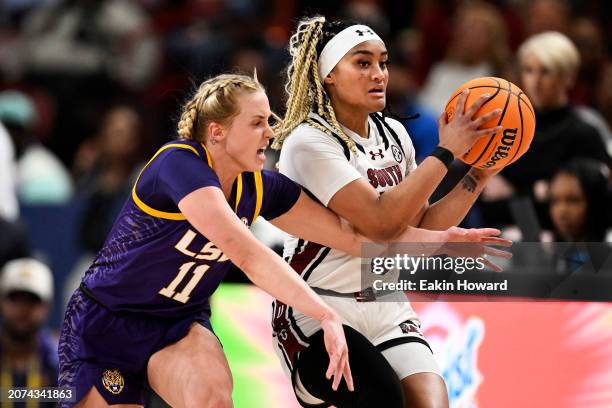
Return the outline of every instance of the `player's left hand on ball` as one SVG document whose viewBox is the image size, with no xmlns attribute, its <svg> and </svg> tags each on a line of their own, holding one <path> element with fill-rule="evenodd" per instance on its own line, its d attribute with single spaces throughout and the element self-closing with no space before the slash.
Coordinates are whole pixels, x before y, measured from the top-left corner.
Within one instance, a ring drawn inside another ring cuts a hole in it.
<svg viewBox="0 0 612 408">
<path fill-rule="evenodd" d="M 353 381 L 348 358 L 348 349 L 341 320 L 337 314 L 334 312 L 321 320 L 321 326 L 324 332 L 324 341 L 326 349 L 330 359 L 329 365 L 325 375 L 327 379 L 333 378 L 332 388 L 335 392 L 344 376 L 349 391 L 354 391 Z"/>
<path fill-rule="evenodd" d="M 498 265 L 491 261 L 488 256 L 498 257 L 508 259 L 512 258 L 512 253 L 504 250 L 496 248 L 490 245 L 509 247 L 513 244 L 511 240 L 500 238 L 501 231 L 494 228 L 479 228 L 467 229 L 456 227 L 452 227 L 444 232 L 446 244 L 442 248 L 440 252 L 456 257 L 468 257 L 475 258 L 480 257 L 485 265 L 496 272 L 501 272 L 503 269 Z"/>
</svg>

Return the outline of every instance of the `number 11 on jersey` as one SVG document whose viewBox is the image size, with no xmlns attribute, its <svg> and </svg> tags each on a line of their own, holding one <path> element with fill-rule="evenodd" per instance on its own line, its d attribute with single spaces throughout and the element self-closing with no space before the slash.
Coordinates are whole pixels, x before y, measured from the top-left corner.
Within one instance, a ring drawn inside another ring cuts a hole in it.
<svg viewBox="0 0 612 408">
<path fill-rule="evenodd" d="M 210 266 L 205 264 L 196 266 L 193 270 L 191 269 L 197 264 L 193 261 L 182 264 L 177 275 L 168 286 L 161 289 L 158 293 L 169 298 L 171 298 L 182 303 L 186 303 L 190 299 L 190 295 L 196 286 Z M 179 285 L 186 277 L 191 270 L 193 275 L 183 289 L 177 293 L 176 290 Z"/>
</svg>

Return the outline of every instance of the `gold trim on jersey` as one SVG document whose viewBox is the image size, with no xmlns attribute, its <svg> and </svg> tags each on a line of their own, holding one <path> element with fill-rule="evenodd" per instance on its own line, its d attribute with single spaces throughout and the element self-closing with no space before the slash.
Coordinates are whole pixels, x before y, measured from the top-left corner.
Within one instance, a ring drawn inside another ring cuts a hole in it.
<svg viewBox="0 0 612 408">
<path fill-rule="evenodd" d="M 239 204 L 242 194 L 242 185 L 243 187 L 242 178 L 242 173 L 240 173 L 237 178 L 236 198 L 235 201 L 235 209 L 236 215 L 238 212 L 238 208 Z"/>
<path fill-rule="evenodd" d="M 207 160 L 208 165 L 212 168 L 213 168 L 213 165 L 211 156 L 208 150 L 204 144 L 205 143 L 201 143 L 201 145 L 203 148 L 205 152 Z"/>
<path fill-rule="evenodd" d="M 176 147 L 191 150 L 199 157 L 201 156 L 194 147 L 189 145 L 173 143 L 164 146 L 158 150 L 142 169 L 137 178 L 132 190 L 132 198 L 137 206 L 144 212 L 149 215 L 159 218 L 173 220 L 186 220 L 185 216 L 180 212 L 176 213 L 160 211 L 152 208 L 142 201 L 138 196 L 136 192 L 136 187 L 142 174 L 146 168 L 160 153 L 169 148 Z M 205 149 L 207 156 L 207 160 L 210 166 L 211 164 L 211 160 L 208 151 Z"/>
<path fill-rule="evenodd" d="M 263 198 L 263 184 L 262 175 L 260 171 L 253 173 L 255 182 L 256 194 L 256 204 L 252 222 L 253 223 L 259 215 L 262 206 Z"/>
<path fill-rule="evenodd" d="M 200 157 L 199 153 L 193 146 L 182 144 L 173 143 L 164 146 L 158 150 L 155 154 L 146 164 L 140 172 L 136 180 L 132 189 L 132 198 L 138 208 L 147 214 L 158 218 L 181 221 L 186 220 L 185 216 L 181 212 L 176 213 L 160 211 L 149 206 L 140 199 L 137 194 L 136 189 L 139 179 L 146 168 L 160 153 L 169 148 L 174 147 L 186 149 L 190 150 Z M 263 182 L 261 172 L 253 172 L 254 177 L 256 194 L 256 203 L 252 221 L 253 223 L 259 215 L 263 201 Z M 237 215 L 239 204 L 242 197 L 243 185 L 243 174 L 239 173 L 236 181 L 237 185 L 236 188 L 235 211 Z M 208 150 L 204 144 L 201 144 L 205 152 L 208 165 L 212 168 L 212 159 Z"/>
</svg>

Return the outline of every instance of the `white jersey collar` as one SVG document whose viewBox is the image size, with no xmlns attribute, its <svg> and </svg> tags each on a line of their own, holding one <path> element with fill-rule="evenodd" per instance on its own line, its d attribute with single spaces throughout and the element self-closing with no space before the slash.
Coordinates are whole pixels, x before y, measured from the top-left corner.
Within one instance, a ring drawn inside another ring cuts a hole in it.
<svg viewBox="0 0 612 408">
<path fill-rule="evenodd" d="M 381 144 L 380 135 L 378 135 L 377 129 L 370 117 L 368 117 L 369 135 L 372 137 L 366 138 L 362 138 L 359 134 L 340 124 L 345 134 L 355 141 L 357 143 L 365 147 Z M 335 129 L 322 117 L 314 112 L 310 112 L 308 116 L 311 118 L 315 119 L 332 132 L 335 132 Z"/>
</svg>

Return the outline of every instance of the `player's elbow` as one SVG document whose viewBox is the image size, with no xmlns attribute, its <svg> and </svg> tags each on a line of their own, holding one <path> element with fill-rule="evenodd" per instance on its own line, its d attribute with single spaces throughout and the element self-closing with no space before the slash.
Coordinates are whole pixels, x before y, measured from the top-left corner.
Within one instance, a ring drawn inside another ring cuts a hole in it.
<svg viewBox="0 0 612 408">
<path fill-rule="evenodd" d="M 391 222 L 383 217 L 378 217 L 373 219 L 372 219 L 358 227 L 360 233 L 375 242 L 384 242 L 389 241 L 400 234 L 403 227 L 397 223 Z"/>
</svg>

